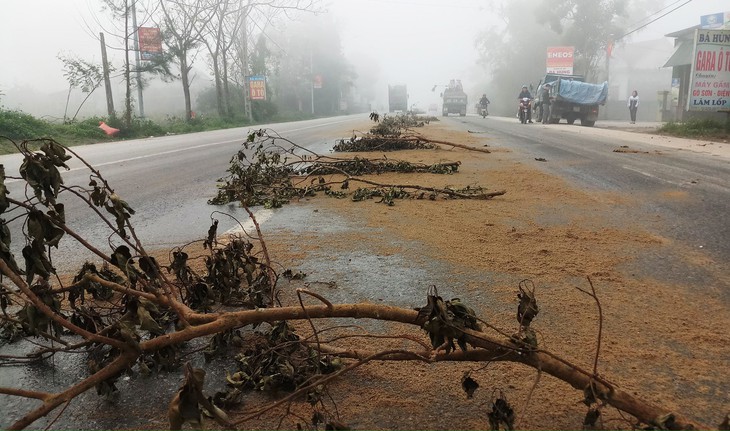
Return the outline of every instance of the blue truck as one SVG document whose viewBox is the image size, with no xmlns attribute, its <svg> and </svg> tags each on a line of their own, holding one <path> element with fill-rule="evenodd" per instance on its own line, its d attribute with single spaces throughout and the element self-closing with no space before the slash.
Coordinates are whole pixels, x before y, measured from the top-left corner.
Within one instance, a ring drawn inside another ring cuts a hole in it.
<svg viewBox="0 0 730 431">
<path fill-rule="evenodd" d="M 594 84 L 584 82 L 584 77 L 580 75 L 567 75 L 547 74 L 538 86 L 537 95 L 533 108 L 536 112 L 537 121 L 543 121 L 543 116 L 548 115 L 548 123 L 559 123 L 561 119 L 565 119 L 568 124 L 572 124 L 579 118 L 582 126 L 593 127 L 598 117 L 599 105 L 605 105 L 608 93 L 608 83 Z M 544 109 L 547 105 L 542 103 L 543 92 L 541 87 L 545 84 L 550 84 L 550 110 Z"/>
</svg>

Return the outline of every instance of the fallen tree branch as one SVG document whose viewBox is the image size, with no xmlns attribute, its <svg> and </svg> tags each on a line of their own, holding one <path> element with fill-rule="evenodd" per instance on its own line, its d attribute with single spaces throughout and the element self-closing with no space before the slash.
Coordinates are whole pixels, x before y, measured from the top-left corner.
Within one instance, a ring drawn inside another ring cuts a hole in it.
<svg viewBox="0 0 730 431">
<path fill-rule="evenodd" d="M 489 199 L 496 196 L 500 196 L 506 194 L 506 190 L 491 192 L 481 192 L 477 194 L 469 194 L 463 193 L 450 189 L 445 189 L 413 185 L 382 184 L 366 179 L 355 177 L 350 177 L 349 180 L 363 183 L 383 188 L 392 188 L 417 190 L 445 194 L 452 197 L 456 197 L 464 199 Z"/>
</svg>

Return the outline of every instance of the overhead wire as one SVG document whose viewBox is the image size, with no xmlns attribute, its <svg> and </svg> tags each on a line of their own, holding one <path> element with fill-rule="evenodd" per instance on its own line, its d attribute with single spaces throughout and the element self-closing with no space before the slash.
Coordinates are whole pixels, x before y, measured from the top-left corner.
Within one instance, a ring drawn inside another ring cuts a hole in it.
<svg viewBox="0 0 730 431">
<path fill-rule="evenodd" d="M 680 2 L 685 1 L 686 0 L 676 0 L 671 3 L 661 8 L 661 9 L 646 16 L 640 20 L 631 24 L 627 26 L 629 28 L 633 28 L 637 26 L 641 25 L 647 21 L 651 20 L 653 17 L 661 13 Z"/>
<path fill-rule="evenodd" d="M 619 37 L 614 39 L 615 42 L 629 35 L 634 33 L 639 30 L 646 27 L 651 24 L 666 16 L 684 6 L 692 2 L 694 0 L 686 0 L 685 2 L 671 10 L 665 13 L 638 27 L 624 34 Z"/>
</svg>

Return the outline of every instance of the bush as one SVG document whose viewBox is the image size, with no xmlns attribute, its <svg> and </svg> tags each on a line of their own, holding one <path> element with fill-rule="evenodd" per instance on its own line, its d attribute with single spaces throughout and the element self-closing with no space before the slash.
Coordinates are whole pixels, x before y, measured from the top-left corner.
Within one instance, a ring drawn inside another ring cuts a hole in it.
<svg viewBox="0 0 730 431">
<path fill-rule="evenodd" d="M 730 120 L 725 122 L 709 119 L 694 119 L 679 123 L 670 122 L 659 128 L 659 132 L 682 137 L 727 138 L 730 133 Z"/>
<path fill-rule="evenodd" d="M 60 125 L 54 126 L 54 135 L 58 134 L 72 138 L 85 140 L 86 139 L 102 139 L 106 136 L 103 131 L 99 127 L 100 121 L 107 121 L 103 118 L 99 117 L 92 117 L 80 121 L 76 121 Z"/>
<path fill-rule="evenodd" d="M 31 139 L 49 135 L 51 129 L 50 124 L 44 121 L 19 111 L 0 109 L 0 136 L 5 136 L 16 141 Z"/>
<path fill-rule="evenodd" d="M 267 122 L 273 119 L 278 113 L 278 107 L 272 102 L 267 100 L 265 101 L 252 101 L 252 114 L 254 121 L 259 122 Z"/>
</svg>

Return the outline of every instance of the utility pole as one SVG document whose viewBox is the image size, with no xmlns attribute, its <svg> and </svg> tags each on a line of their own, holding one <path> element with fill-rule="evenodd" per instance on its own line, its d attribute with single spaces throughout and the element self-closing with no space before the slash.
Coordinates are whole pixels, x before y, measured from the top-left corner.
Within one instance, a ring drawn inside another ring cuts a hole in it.
<svg viewBox="0 0 730 431">
<path fill-rule="evenodd" d="M 313 56 L 311 42 L 310 43 L 310 76 L 310 83 L 311 105 L 311 113 L 313 117 L 315 112 L 314 109 L 314 81 L 315 77 L 313 67 Z"/>
<path fill-rule="evenodd" d="M 107 55 L 104 32 L 100 32 L 101 53 L 103 66 L 103 73 L 105 86 L 107 106 L 108 116 L 111 118 L 115 116 L 113 98 L 110 80 L 110 73 L 107 59 Z"/>
<path fill-rule="evenodd" d="M 241 59 L 242 70 L 244 81 L 244 113 L 249 122 L 253 122 L 252 111 L 250 96 L 250 85 L 248 77 L 248 46 L 247 23 L 248 7 L 244 7 L 243 12 L 241 27 L 242 58 Z"/>
<path fill-rule="evenodd" d="M 136 67 L 138 98 L 138 102 L 140 115 L 140 119 L 145 117 L 144 108 L 142 82 L 140 63 L 139 38 L 139 29 L 137 25 L 136 12 L 136 0 L 132 0 L 131 9 L 134 33 L 134 46 L 136 63 Z"/>
</svg>

